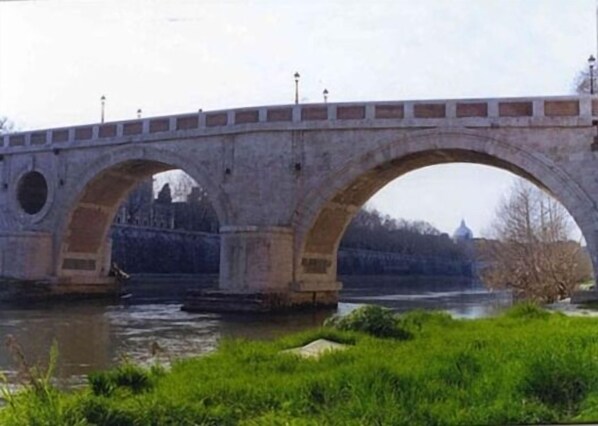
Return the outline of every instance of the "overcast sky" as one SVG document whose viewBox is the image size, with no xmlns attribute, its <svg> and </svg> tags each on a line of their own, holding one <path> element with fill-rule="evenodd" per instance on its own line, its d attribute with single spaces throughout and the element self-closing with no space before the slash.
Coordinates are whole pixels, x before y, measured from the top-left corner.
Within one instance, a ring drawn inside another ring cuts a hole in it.
<svg viewBox="0 0 598 426">
<path fill-rule="evenodd" d="M 550 95 L 570 94 L 576 73 L 585 66 L 587 57 L 596 51 L 596 4 L 594 0 L 381 0 L 295 1 L 152 0 L 0 1 L 0 115 L 9 117 L 23 130 L 95 122 L 99 120 L 101 95 L 107 96 L 106 120 L 134 118 L 139 107 L 146 116 L 256 105 L 291 103 L 293 99 L 293 72 L 301 72 L 301 102 L 320 102 L 323 88 L 329 89 L 331 101 L 355 101 Z M 497 201 L 509 186 L 513 177 L 505 172 L 481 166 L 457 164 L 420 169 L 389 184 L 370 201 L 371 205 L 392 216 L 429 221 L 442 231 L 451 232 L 463 217 L 477 235 L 489 224 Z"/>
</svg>

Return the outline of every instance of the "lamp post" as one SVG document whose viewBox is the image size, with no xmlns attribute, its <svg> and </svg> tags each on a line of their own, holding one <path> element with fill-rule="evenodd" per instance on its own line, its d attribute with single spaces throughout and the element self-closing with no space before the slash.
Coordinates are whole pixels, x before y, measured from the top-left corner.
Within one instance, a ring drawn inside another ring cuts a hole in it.
<svg viewBox="0 0 598 426">
<path fill-rule="evenodd" d="M 299 100 L 299 91 L 298 87 L 300 76 L 299 72 L 297 72 L 294 74 L 295 86 L 295 104 L 298 104 Z"/>
<path fill-rule="evenodd" d="M 142 110 L 139 108 L 137 111 L 137 118 L 139 119 L 141 118 Z"/>
<path fill-rule="evenodd" d="M 103 94 L 101 97 L 101 123 L 104 123 L 105 113 L 105 104 L 106 98 Z"/>
<path fill-rule="evenodd" d="M 588 59 L 589 70 L 590 76 L 590 94 L 594 95 L 594 77 L 593 75 L 594 67 L 596 59 L 592 54 Z"/>
<path fill-rule="evenodd" d="M 324 104 L 325 103 L 327 103 L 329 91 L 325 88 L 323 91 Z"/>
</svg>

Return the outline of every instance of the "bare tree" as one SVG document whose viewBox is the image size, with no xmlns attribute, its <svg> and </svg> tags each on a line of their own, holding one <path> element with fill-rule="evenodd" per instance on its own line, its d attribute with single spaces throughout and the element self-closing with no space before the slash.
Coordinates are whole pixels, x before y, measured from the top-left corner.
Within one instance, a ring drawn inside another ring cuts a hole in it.
<svg viewBox="0 0 598 426">
<path fill-rule="evenodd" d="M 197 186 L 197 183 L 187 174 L 182 171 L 177 172 L 179 173 L 173 174 L 173 179 L 171 180 L 172 196 L 173 200 L 180 201 L 188 200 L 187 199 L 193 188 Z"/>
<path fill-rule="evenodd" d="M 590 72 L 590 63 L 586 64 L 577 74 L 573 82 L 573 89 L 576 94 L 592 94 L 592 86 L 594 90 L 594 94 L 598 92 L 598 88 L 596 85 L 597 81 L 596 80 L 598 70 L 595 65 L 595 58 L 592 65 L 593 69 L 593 72 Z M 594 58 L 592 54 L 589 59 Z"/>
<path fill-rule="evenodd" d="M 580 94 L 591 94 L 591 89 L 590 74 L 588 70 L 584 70 L 579 72 L 576 77 L 574 83 L 574 89 L 575 93 Z M 596 84 L 596 75 L 594 75 L 594 84 Z M 595 93 L 598 88 L 594 85 Z"/>
<path fill-rule="evenodd" d="M 1 116 L 0 117 L 0 135 L 8 134 L 8 133 L 12 132 L 14 128 L 14 124 L 7 117 Z"/>
<path fill-rule="evenodd" d="M 543 302 L 552 302 L 569 296 L 578 283 L 577 271 L 581 246 L 570 239 L 573 223 L 563 206 L 543 191 L 524 181 L 518 181 L 513 187 L 509 196 L 499 205 L 492 228 L 492 236 L 494 240 L 487 241 L 478 248 L 487 267 L 481 271 L 482 279 L 488 287 L 498 289 L 510 288 L 516 297 Z"/>
</svg>

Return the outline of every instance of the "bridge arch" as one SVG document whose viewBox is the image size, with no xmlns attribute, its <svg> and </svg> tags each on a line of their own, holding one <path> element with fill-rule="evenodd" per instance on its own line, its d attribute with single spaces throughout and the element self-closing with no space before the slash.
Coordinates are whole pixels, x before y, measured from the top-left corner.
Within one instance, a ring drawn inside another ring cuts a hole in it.
<svg viewBox="0 0 598 426">
<path fill-rule="evenodd" d="M 390 140 L 382 140 L 377 143 L 377 148 L 346 162 L 344 166 L 330 174 L 300 200 L 294 216 L 295 240 L 294 281 L 307 287 L 317 287 L 320 282 L 323 287 L 334 288 L 336 281 L 336 261 L 339 244 L 346 228 L 360 208 L 382 187 L 402 175 L 426 166 L 458 162 L 466 162 L 492 166 L 509 171 L 534 183 L 547 191 L 563 204 L 580 228 L 588 246 L 595 274 L 598 269 L 598 208 L 592 199 L 567 173 L 542 154 L 533 154 L 512 141 L 489 137 L 473 130 L 434 129 L 416 132 Z"/>
<path fill-rule="evenodd" d="M 100 157 L 88 164 L 82 164 L 79 172 L 73 174 L 76 179 L 72 182 L 59 219 L 54 246 L 57 255 L 55 261 L 56 275 L 60 280 L 79 284 L 94 283 L 102 283 L 102 278 L 107 276 L 110 266 L 110 255 L 111 247 L 108 240 L 108 234 L 118 209 L 131 192 L 139 183 L 155 174 L 169 170 L 180 169 L 190 176 L 207 191 L 209 200 L 217 215 L 221 225 L 225 225 L 230 219 L 230 205 L 227 197 L 209 175 L 189 159 L 167 150 L 148 147 L 125 147 Z"/>
</svg>

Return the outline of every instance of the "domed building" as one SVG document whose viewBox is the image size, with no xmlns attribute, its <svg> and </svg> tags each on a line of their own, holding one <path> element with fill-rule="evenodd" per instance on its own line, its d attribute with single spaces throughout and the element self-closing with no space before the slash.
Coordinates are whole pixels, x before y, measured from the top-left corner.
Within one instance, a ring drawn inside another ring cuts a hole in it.
<svg viewBox="0 0 598 426">
<path fill-rule="evenodd" d="M 453 234 L 453 240 L 456 242 L 465 242 L 472 241 L 473 239 L 473 233 L 470 228 L 469 229 L 465 223 L 465 220 L 462 219 L 460 226 L 457 228 Z"/>
</svg>

